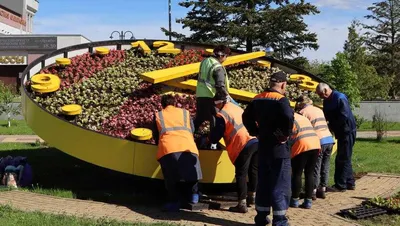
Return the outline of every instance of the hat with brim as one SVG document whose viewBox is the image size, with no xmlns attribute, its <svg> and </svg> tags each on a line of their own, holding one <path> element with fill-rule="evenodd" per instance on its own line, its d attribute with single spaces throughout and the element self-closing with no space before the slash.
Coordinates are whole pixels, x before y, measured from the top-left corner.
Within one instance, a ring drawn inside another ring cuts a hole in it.
<svg viewBox="0 0 400 226">
<path fill-rule="evenodd" d="M 280 72 L 273 73 L 271 76 L 270 81 L 272 82 L 276 82 L 278 83 L 283 82 L 287 82 L 288 79 L 287 78 L 286 72 L 285 74 L 283 71 L 278 71 Z"/>
</svg>

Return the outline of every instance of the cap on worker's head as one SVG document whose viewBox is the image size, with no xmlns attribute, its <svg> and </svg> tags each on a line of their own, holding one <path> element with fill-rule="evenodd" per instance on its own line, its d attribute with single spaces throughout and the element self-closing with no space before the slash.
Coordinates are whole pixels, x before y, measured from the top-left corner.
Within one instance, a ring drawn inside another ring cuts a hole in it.
<svg viewBox="0 0 400 226">
<path fill-rule="evenodd" d="M 230 55 L 231 51 L 230 48 L 224 45 L 221 45 L 217 46 L 215 49 L 214 47 L 213 53 L 217 56 L 226 56 Z"/>
<path fill-rule="evenodd" d="M 282 72 L 284 71 L 278 71 L 280 72 L 273 73 L 271 76 L 270 81 L 272 82 L 276 82 L 278 83 L 283 82 L 287 82 L 287 77 L 286 73 Z"/>
<path fill-rule="evenodd" d="M 296 102 L 295 110 L 296 109 L 300 110 L 303 109 L 306 105 L 313 104 L 313 102 L 308 96 L 304 95 L 301 96 L 300 96 L 295 100 Z"/>
<path fill-rule="evenodd" d="M 228 96 L 223 92 L 219 91 L 217 91 L 213 99 L 214 99 L 214 103 L 217 104 L 225 102 L 228 100 Z"/>
</svg>

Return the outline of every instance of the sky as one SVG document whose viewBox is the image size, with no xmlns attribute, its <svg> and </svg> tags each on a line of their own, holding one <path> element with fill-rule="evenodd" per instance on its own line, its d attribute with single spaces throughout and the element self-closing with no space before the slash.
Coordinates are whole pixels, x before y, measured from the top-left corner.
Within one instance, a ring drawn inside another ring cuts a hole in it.
<svg viewBox="0 0 400 226">
<path fill-rule="evenodd" d="M 34 19 L 34 33 L 39 34 L 81 34 L 93 41 L 109 40 L 110 36 L 113 31 L 131 31 L 137 39 L 143 38 L 150 39 L 167 39 L 163 32 L 161 32 L 160 27 L 168 28 L 168 0 L 61 0 L 39 0 L 39 9 Z M 311 60 L 330 61 L 338 51 L 342 51 L 344 42 L 347 37 L 347 28 L 353 19 L 364 21 L 364 16 L 368 14 L 367 7 L 372 4 L 375 0 L 305 0 L 316 5 L 321 12 L 321 14 L 305 17 L 305 21 L 309 26 L 309 30 L 317 33 L 320 47 L 317 51 L 311 50 L 306 50 L 301 54 Z M 188 11 L 187 9 L 178 5 L 179 0 L 172 0 L 172 30 L 186 34 L 191 34 L 188 29 L 182 29 L 182 25 L 175 23 L 175 19 L 184 17 Z M 119 39 L 118 35 L 114 34 L 113 39 Z M 125 38 L 130 38 L 131 34 L 127 34 Z"/>
</svg>

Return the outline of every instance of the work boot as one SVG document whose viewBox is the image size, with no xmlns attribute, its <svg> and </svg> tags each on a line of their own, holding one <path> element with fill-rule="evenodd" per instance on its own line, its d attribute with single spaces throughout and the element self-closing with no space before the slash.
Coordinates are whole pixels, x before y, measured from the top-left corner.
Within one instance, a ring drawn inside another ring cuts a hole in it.
<svg viewBox="0 0 400 226">
<path fill-rule="evenodd" d="M 326 197 L 325 190 L 327 189 L 324 187 L 320 188 L 319 188 L 316 193 L 316 197 L 321 199 L 325 199 Z"/>
<path fill-rule="evenodd" d="M 333 185 L 333 186 L 329 188 L 329 192 L 346 192 L 347 189 L 345 188 L 338 187 L 337 185 Z"/>
<path fill-rule="evenodd" d="M 191 201 L 192 204 L 197 204 L 199 201 L 199 195 L 197 194 L 192 194 Z"/>
<path fill-rule="evenodd" d="M 303 208 L 307 209 L 311 209 L 312 205 L 312 199 L 304 199 L 304 201 L 302 205 L 300 206 Z"/>
<path fill-rule="evenodd" d="M 254 219 L 255 223 L 256 226 L 265 226 L 271 223 L 271 221 L 268 217 L 267 215 L 257 214 Z"/>
<path fill-rule="evenodd" d="M 180 206 L 179 202 L 171 202 L 167 203 L 165 206 L 164 204 L 163 211 L 164 212 L 178 212 L 180 210 Z"/>
<path fill-rule="evenodd" d="M 347 185 L 347 190 L 355 190 L 355 185 Z"/>
<path fill-rule="evenodd" d="M 299 198 L 291 198 L 290 203 L 290 207 L 294 208 L 298 208 L 299 206 Z"/>
<path fill-rule="evenodd" d="M 248 207 L 252 207 L 250 206 L 255 204 L 255 192 L 248 192 L 247 199 L 246 198 L 247 206 Z"/>
<path fill-rule="evenodd" d="M 316 195 L 317 191 L 318 190 L 314 189 L 312 195 L 312 200 L 316 200 L 317 198 L 317 193 Z"/>
<path fill-rule="evenodd" d="M 231 207 L 229 209 L 230 212 L 243 213 L 247 213 L 248 211 L 247 205 L 246 204 L 246 200 L 241 200 L 238 204 L 237 206 Z"/>
</svg>

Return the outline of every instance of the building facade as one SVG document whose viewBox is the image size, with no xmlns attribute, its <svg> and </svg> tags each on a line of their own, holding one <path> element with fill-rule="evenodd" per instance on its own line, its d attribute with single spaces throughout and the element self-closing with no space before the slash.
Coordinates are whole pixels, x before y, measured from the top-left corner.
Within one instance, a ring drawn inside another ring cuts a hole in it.
<svg viewBox="0 0 400 226">
<path fill-rule="evenodd" d="M 0 0 L 0 35 L 12 35 L 31 34 L 33 31 L 33 20 L 35 15 L 39 8 L 39 4 L 38 0 Z"/>
</svg>

